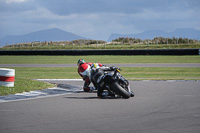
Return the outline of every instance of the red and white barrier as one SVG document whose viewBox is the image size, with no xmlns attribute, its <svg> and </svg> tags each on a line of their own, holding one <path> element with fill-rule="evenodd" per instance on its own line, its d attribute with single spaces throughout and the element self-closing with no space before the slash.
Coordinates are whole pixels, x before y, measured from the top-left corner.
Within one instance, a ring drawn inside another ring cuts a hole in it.
<svg viewBox="0 0 200 133">
<path fill-rule="evenodd" d="M 0 86 L 13 87 L 14 87 L 15 73 L 15 69 L 0 68 Z"/>
</svg>

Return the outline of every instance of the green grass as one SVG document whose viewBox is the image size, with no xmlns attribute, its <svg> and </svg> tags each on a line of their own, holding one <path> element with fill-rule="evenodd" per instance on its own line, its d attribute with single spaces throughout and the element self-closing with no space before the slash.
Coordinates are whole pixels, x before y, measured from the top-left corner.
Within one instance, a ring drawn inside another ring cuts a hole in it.
<svg viewBox="0 0 200 133">
<path fill-rule="evenodd" d="M 55 86 L 51 84 L 38 81 L 30 80 L 33 79 L 43 79 L 47 78 L 52 79 L 75 79 L 79 78 L 80 80 L 80 77 L 77 72 L 77 68 L 75 67 L 51 67 L 47 68 L 41 67 L 35 68 L 37 67 L 15 67 L 17 68 L 12 68 L 16 70 L 16 74 L 15 87 L 7 88 L 9 87 L 4 87 L 0 86 L 0 95 L 5 95 L 12 94 L 34 90 L 44 89 L 47 88 Z M 127 79 L 132 80 L 200 80 L 200 68 L 198 67 L 194 68 L 194 67 L 190 68 L 186 68 L 182 67 L 181 68 L 173 67 L 155 67 L 157 68 L 151 67 L 133 67 L 135 68 L 127 67 L 122 67 L 122 75 L 126 77 Z"/>
<path fill-rule="evenodd" d="M 196 67 L 187 68 L 181 67 L 146 67 L 138 67 L 136 68 L 123 68 L 122 74 L 127 78 L 129 79 L 136 80 L 171 80 L 200 80 L 200 68 L 198 67 L 194 68 Z"/>
<path fill-rule="evenodd" d="M 170 80 L 177 79 L 190 79 L 200 79 L 200 68 L 198 67 L 184 67 L 158 67 L 122 67 L 122 75 L 126 77 L 126 78 L 133 79 L 172 79 Z M 22 67 L 18 68 L 15 68 L 16 72 L 16 75 L 18 75 L 27 79 L 37 79 L 35 78 L 43 79 L 47 78 L 54 79 L 73 79 L 82 78 L 78 75 L 77 71 L 77 68 L 75 67 L 59 67 L 39 68 L 25 67 L 20 68 Z"/>
<path fill-rule="evenodd" d="M 17 67 L 12 69 L 15 69 L 15 75 L 20 78 L 31 79 L 59 79 L 70 78 L 68 79 L 73 78 L 80 78 L 77 72 L 77 68 L 75 67 Z"/>
<path fill-rule="evenodd" d="M 188 79 L 195 78 L 199 79 L 200 77 L 200 67 L 122 67 L 122 75 L 123 75 L 127 78 L 150 78 L 155 79 L 153 78 L 170 79 Z M 11 69 L 15 69 L 16 73 L 15 74 L 17 79 L 47 79 L 45 78 L 54 79 L 71 79 L 76 78 L 74 79 L 81 78 L 78 74 L 77 71 L 77 67 L 46 67 L 48 68 L 42 67 L 16 67 Z"/>
<path fill-rule="evenodd" d="M 85 61 L 90 62 L 111 63 L 200 63 L 200 56 L 0 56 L 0 64 L 76 64 L 78 59 L 82 59 L 81 58 L 85 59 Z"/>
<path fill-rule="evenodd" d="M 0 64 L 76 64 L 79 58 L 83 58 L 87 61 L 91 62 L 110 63 L 200 63 L 200 56 L 0 56 Z M 16 70 L 15 77 L 15 87 L 7 88 L 9 87 L 4 87 L 0 86 L 0 95 L 5 95 L 12 94 L 34 90 L 44 89 L 55 86 L 51 84 L 37 81 L 31 79 L 43 79 L 47 78 L 52 79 L 65 79 L 80 78 L 77 72 L 77 67 L 18 67 L 12 67 Z M 179 67 L 132 67 L 134 68 L 128 67 L 122 67 L 123 71 L 121 72 L 123 76 L 129 79 L 134 80 L 145 80 L 143 79 L 150 80 L 200 80 L 200 67 Z"/>
<path fill-rule="evenodd" d="M 45 83 L 40 81 L 37 81 L 25 78 L 18 78 L 18 75 L 15 79 L 15 83 L 14 87 L 8 87 L 0 86 L 0 95 L 5 95 L 18 93 L 27 92 L 31 91 L 44 89 L 46 88 L 55 87 L 55 85 L 49 83 Z"/>
<path fill-rule="evenodd" d="M 72 68 L 74 67 L 68 68 L 62 68 L 57 67 L 53 68 L 47 68 L 41 67 L 43 68 L 31 67 L 17 67 L 11 69 L 15 69 L 15 83 L 14 87 L 6 87 L 0 86 L 0 95 L 5 95 L 19 93 L 24 92 L 28 92 L 32 90 L 38 90 L 53 87 L 55 87 L 55 85 L 38 81 L 32 80 L 33 79 L 44 79 L 48 78 L 52 79 L 67 78 L 78 78 L 77 68 Z"/>
</svg>

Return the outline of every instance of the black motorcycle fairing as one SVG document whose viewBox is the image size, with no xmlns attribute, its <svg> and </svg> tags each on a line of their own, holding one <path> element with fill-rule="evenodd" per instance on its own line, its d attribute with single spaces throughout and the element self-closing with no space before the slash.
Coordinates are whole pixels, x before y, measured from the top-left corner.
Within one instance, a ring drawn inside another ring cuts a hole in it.
<svg viewBox="0 0 200 133">
<path fill-rule="evenodd" d="M 91 80 L 94 85 L 97 89 L 97 95 L 101 97 L 104 90 L 108 90 L 107 91 L 109 94 L 109 96 L 115 96 L 116 94 L 123 97 L 124 98 L 129 98 L 131 94 L 130 86 L 128 80 L 120 74 L 120 72 L 118 68 L 113 70 L 111 69 L 104 69 L 98 68 L 96 69 L 92 69 L 91 76 Z"/>
</svg>

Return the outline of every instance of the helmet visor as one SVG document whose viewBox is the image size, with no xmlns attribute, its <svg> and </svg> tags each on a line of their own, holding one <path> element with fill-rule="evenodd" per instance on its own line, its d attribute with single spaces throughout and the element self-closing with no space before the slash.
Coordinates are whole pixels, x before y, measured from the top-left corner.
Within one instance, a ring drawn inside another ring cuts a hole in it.
<svg viewBox="0 0 200 133">
<path fill-rule="evenodd" d="M 85 63 L 84 59 L 79 59 L 77 63 L 78 66 L 84 63 Z"/>
</svg>

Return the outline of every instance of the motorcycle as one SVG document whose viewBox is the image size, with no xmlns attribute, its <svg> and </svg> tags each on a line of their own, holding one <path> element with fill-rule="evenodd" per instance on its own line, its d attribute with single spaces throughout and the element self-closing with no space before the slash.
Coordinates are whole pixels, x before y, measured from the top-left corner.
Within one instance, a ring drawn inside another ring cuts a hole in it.
<svg viewBox="0 0 200 133">
<path fill-rule="evenodd" d="M 114 69 L 110 71 L 103 71 L 102 75 L 98 77 L 97 81 L 95 82 L 98 84 L 103 88 L 104 88 L 104 91 L 108 90 L 107 91 L 109 97 L 110 96 L 115 97 L 117 94 L 117 97 L 122 97 L 126 99 L 127 99 L 134 96 L 134 93 L 131 91 L 129 82 L 128 81 L 125 77 L 122 76 L 120 72 L 121 70 L 120 68 L 114 67 Z M 102 92 L 104 93 L 106 92 Z"/>
</svg>

